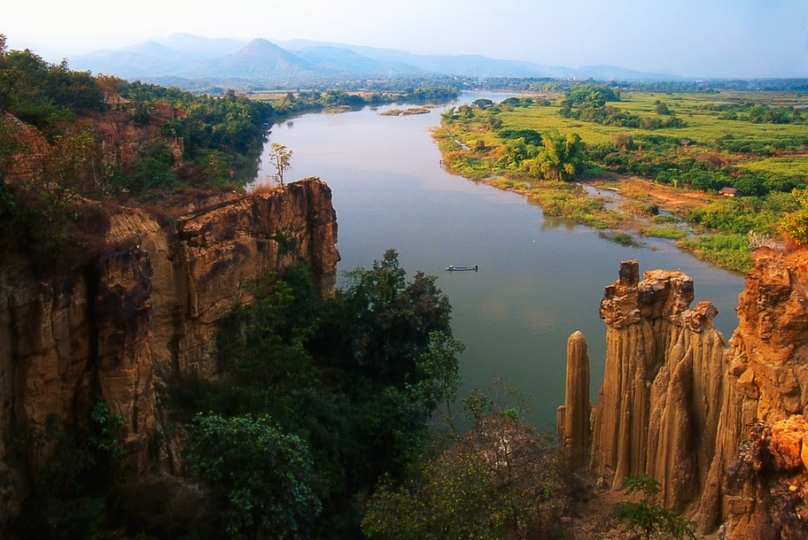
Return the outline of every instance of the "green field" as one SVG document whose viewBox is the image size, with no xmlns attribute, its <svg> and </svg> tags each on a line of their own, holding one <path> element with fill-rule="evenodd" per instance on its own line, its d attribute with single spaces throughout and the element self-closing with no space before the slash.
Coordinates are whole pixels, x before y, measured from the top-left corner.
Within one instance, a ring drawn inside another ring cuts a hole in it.
<svg viewBox="0 0 808 540">
<path fill-rule="evenodd" d="M 770 94 L 749 94 L 745 96 L 740 93 L 698 94 L 673 94 L 632 92 L 622 94 L 621 101 L 612 104 L 627 112 L 647 116 L 656 116 L 654 102 L 658 100 L 666 103 L 673 112 L 686 123 L 686 127 L 654 130 L 609 126 L 563 118 L 558 114 L 560 98 L 552 101 L 550 106 L 541 107 L 519 108 L 500 113 L 500 117 L 507 126 L 535 129 L 539 131 L 556 130 L 560 132 L 574 132 L 580 135 L 584 143 L 590 145 L 611 144 L 614 135 L 623 133 L 664 136 L 678 139 L 685 138 L 692 140 L 697 145 L 712 145 L 722 137 L 730 136 L 734 139 L 768 144 L 787 143 L 795 139 L 808 137 L 808 124 L 757 124 L 745 121 L 721 119 L 716 112 L 704 109 L 705 105 L 729 103 L 739 100 L 751 100 L 763 104 L 783 103 L 784 97 Z M 808 108 L 808 97 L 794 97 L 786 101 Z"/>
<path fill-rule="evenodd" d="M 744 92 L 667 93 L 618 90 L 596 85 L 580 85 L 580 92 L 574 86 L 565 94 L 522 96 L 495 104 L 482 100 L 443 114 L 441 127 L 433 131 L 448 169 L 464 176 L 523 193 L 540 204 L 548 215 L 565 217 L 600 229 L 634 229 L 644 235 L 677 240 L 681 247 L 712 263 L 743 272 L 752 264 L 744 240 L 750 231 L 778 240 L 784 215 L 800 208 L 790 193 L 808 183 L 808 97 L 788 93 Z M 566 189 L 563 184 L 580 179 L 617 179 L 623 201 L 615 209 L 579 190 Z M 656 185 L 690 194 L 669 210 L 677 222 L 686 223 L 692 235 L 680 228 L 651 226 L 660 206 L 670 202 L 671 197 L 655 197 Z M 717 195 L 725 186 L 738 189 L 738 199 L 726 199 Z M 627 177 L 646 179 L 644 183 L 620 184 Z"/>
</svg>

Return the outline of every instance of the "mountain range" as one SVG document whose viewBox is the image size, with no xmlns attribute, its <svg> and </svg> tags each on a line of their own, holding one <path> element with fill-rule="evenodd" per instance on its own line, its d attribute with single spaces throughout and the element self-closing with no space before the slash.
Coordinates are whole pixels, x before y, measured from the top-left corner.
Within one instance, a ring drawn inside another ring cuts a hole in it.
<svg viewBox="0 0 808 540">
<path fill-rule="evenodd" d="M 520 77 L 641 81 L 678 79 L 674 76 L 641 72 L 613 66 L 590 66 L 578 68 L 547 66 L 525 61 L 501 60 L 478 55 L 425 55 L 390 49 L 303 40 L 280 41 L 276 43 L 260 38 L 247 42 L 223 38 L 208 38 L 186 34 L 174 34 L 163 40 L 146 42 L 118 50 L 102 50 L 75 57 L 70 62 L 71 68 L 130 79 L 163 82 L 170 79 L 173 85 L 188 86 L 192 80 L 221 81 L 261 84 L 297 84 L 315 81 L 335 81 L 360 78 L 400 78 L 448 75 L 467 77 Z"/>
</svg>

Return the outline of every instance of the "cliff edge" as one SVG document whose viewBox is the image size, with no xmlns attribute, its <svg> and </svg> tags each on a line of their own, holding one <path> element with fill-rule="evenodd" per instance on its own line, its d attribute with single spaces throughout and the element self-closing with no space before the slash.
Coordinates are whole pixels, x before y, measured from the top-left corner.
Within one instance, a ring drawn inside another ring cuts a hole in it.
<svg viewBox="0 0 808 540">
<path fill-rule="evenodd" d="M 122 417 L 127 462 L 137 472 L 149 469 L 171 471 L 178 465 L 170 444 L 157 444 L 160 416 L 155 390 L 159 383 L 173 377 L 213 377 L 217 372 L 214 334 L 217 321 L 227 314 L 237 302 L 250 300 L 244 282 L 266 272 L 279 272 L 300 258 L 308 262 L 322 294 L 329 294 L 335 285 L 338 256 L 336 218 L 328 186 L 314 177 L 264 193 L 239 196 L 204 207 L 163 225 L 140 209 L 125 208 L 112 215 L 106 241 L 110 248 L 88 265 L 66 270 L 50 281 L 38 281 L 26 265 L 10 264 L 0 266 L 0 472 L 7 480 L 0 488 L 0 523 L 16 513 L 46 449 L 7 444 L 20 436 L 20 430 L 37 431 L 56 418 L 66 425 L 77 425 L 89 418 L 93 404 L 103 399 L 113 414 Z"/>
<path fill-rule="evenodd" d="M 711 324 L 717 310 L 707 301 L 692 307 L 694 284 L 683 272 L 648 271 L 640 281 L 637 261 L 621 262 L 618 281 L 606 288 L 599 312 L 606 323 L 607 352 L 604 379 L 592 416 L 590 468 L 617 490 L 627 475 L 647 474 L 664 486 L 657 502 L 686 513 L 697 521 L 699 530 L 706 533 L 722 526 L 723 538 L 740 540 L 808 537 L 808 528 L 802 518 L 808 511 L 808 421 L 805 417 L 808 395 L 808 248 L 789 253 L 762 247 L 753 253 L 754 269 L 748 273 L 737 310 L 739 323 L 726 350 L 723 336 Z M 589 434 L 577 430 L 575 437 L 585 440 Z M 581 383 L 567 380 L 568 388 Z M 567 377 L 578 377 L 573 369 Z"/>
</svg>

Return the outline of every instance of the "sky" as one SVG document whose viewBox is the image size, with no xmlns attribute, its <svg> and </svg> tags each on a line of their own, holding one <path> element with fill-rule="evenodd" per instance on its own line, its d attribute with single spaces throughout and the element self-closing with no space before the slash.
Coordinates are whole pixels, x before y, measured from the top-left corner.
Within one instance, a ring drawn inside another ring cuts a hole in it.
<svg viewBox="0 0 808 540">
<path fill-rule="evenodd" d="M 248 41 L 259 37 L 271 40 L 304 39 L 399 49 L 417 53 L 454 54 L 479 54 L 493 58 L 532 61 L 540 64 L 573 67 L 607 64 L 641 71 L 700 77 L 808 77 L 808 0 L 577 0 L 573 2 L 540 0 L 313 0 L 145 0 L 122 3 L 100 3 L 96 0 L 13 0 L 6 3 L 0 14 L 0 32 L 7 36 L 9 49 L 30 48 L 51 62 L 100 49 L 116 49 L 180 32 L 209 37 L 227 37 Z"/>
</svg>

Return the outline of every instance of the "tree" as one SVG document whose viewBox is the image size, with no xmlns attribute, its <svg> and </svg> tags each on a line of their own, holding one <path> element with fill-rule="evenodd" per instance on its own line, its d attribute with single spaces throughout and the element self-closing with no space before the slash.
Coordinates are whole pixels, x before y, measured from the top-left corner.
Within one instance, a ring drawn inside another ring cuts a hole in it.
<svg viewBox="0 0 808 540">
<path fill-rule="evenodd" d="M 284 173 L 291 168 L 290 159 L 293 154 L 293 150 L 287 150 L 286 146 L 278 143 L 272 143 L 270 148 L 269 159 L 275 170 L 273 177 L 282 187 L 284 184 Z"/>
<path fill-rule="evenodd" d="M 396 251 L 390 250 L 370 270 L 356 269 L 344 288 L 328 299 L 321 298 L 308 267 L 301 263 L 285 268 L 281 274 L 257 279 L 249 289 L 251 303 L 238 306 L 219 326 L 216 343 L 222 377 L 214 381 L 182 381 L 168 391 L 179 415 L 191 418 L 200 410 L 222 418 L 205 424 L 235 441 L 234 447 L 255 436 L 251 426 L 260 417 L 266 417 L 270 440 L 291 434 L 301 439 L 310 452 L 311 475 L 317 479 L 311 486 L 323 509 L 310 534 L 297 536 L 312 538 L 358 537 L 360 516 L 356 498 L 369 492 L 383 474 L 398 483 L 428 440 L 430 422 L 437 407 L 455 394 L 459 383 L 457 354 L 463 346 L 451 337 L 448 298 L 434 286 L 434 278 L 418 273 L 412 281 L 399 266 Z M 252 499 L 278 495 L 252 482 L 241 500 L 225 503 L 233 512 L 236 525 L 249 518 L 256 525 L 256 514 L 247 514 L 246 506 Z M 229 463 L 237 463 L 241 469 L 261 475 L 263 454 L 243 446 Z M 188 444 L 212 463 L 218 439 Z M 241 436 L 221 423 L 248 417 L 236 425 L 246 431 Z M 214 488 L 225 498 L 230 492 L 223 483 Z M 198 473 L 214 485 L 214 480 L 199 467 Z M 193 439 L 199 439 L 203 432 L 193 429 Z"/>
<path fill-rule="evenodd" d="M 659 482 L 645 475 L 635 476 L 626 477 L 624 486 L 627 490 L 627 495 L 643 494 L 643 499 L 639 502 L 623 502 L 615 504 L 613 508 L 613 516 L 631 532 L 641 534 L 645 540 L 649 540 L 653 537 L 661 537 L 670 536 L 678 540 L 688 539 L 695 540 L 695 522 L 687 520 L 679 514 L 671 510 L 650 502 L 652 498 L 660 492 L 661 486 Z"/>
<path fill-rule="evenodd" d="M 281 432 L 268 416 L 253 417 L 249 415 L 226 419 L 218 415 L 206 415 L 198 414 L 191 425 L 187 458 L 192 467 L 206 480 L 224 501 L 224 527 L 228 538 L 306 538 L 321 510 L 321 504 L 312 491 L 313 467 L 307 443 L 297 436 Z"/>
<path fill-rule="evenodd" d="M 550 180 L 563 181 L 569 181 L 581 169 L 584 159 L 583 145 L 580 138 L 577 134 L 571 133 L 565 136 L 560 134 L 544 135 L 543 139 L 544 145 L 538 156 L 528 167 L 529 172 L 543 177 Z"/>
<path fill-rule="evenodd" d="M 657 114 L 664 115 L 671 115 L 673 114 L 667 105 L 667 104 L 659 100 L 654 101 L 655 106 L 655 110 Z"/>
<path fill-rule="evenodd" d="M 800 206 L 799 209 L 784 216 L 780 224 L 780 229 L 789 240 L 801 245 L 808 244 L 808 189 L 794 189 L 792 193 L 794 198 Z"/>
<path fill-rule="evenodd" d="M 379 383 L 404 388 L 405 383 L 417 383 L 417 367 L 421 354 L 430 348 L 432 332 L 442 332 L 451 335 L 450 320 L 451 307 L 448 298 L 436 285 L 436 277 L 417 272 L 410 283 L 406 278 L 406 271 L 400 267 L 397 251 L 391 249 L 386 251 L 381 261 L 375 261 L 371 270 L 359 269 L 348 274 L 347 285 L 337 293 L 334 307 L 342 312 L 342 316 L 332 317 L 333 322 L 339 322 L 339 327 L 331 330 L 341 343 L 332 351 L 339 351 L 341 362 Z"/>
<path fill-rule="evenodd" d="M 484 98 L 480 98 L 472 102 L 472 106 L 476 107 L 483 110 L 487 109 L 493 106 L 495 104 L 492 100 Z"/>
</svg>

